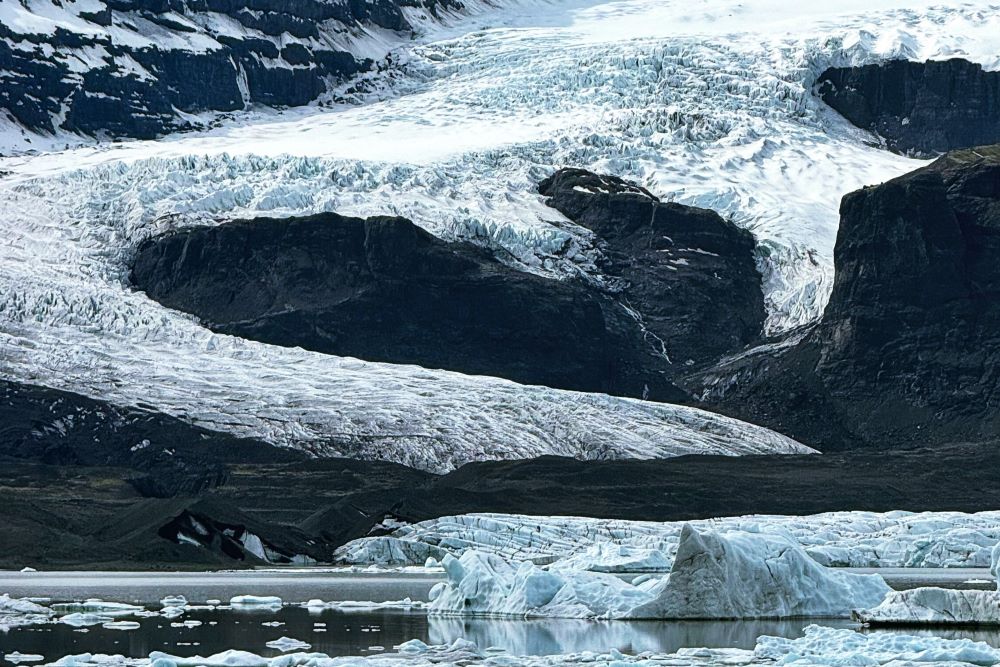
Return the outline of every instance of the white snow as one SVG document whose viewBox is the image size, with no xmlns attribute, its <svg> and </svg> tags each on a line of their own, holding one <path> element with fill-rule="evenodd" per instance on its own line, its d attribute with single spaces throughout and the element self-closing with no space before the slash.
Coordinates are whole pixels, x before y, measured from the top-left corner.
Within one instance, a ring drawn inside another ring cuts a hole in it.
<svg viewBox="0 0 1000 667">
<path fill-rule="evenodd" d="M 492 554 L 468 551 L 459 559 L 447 554 L 443 561 L 448 581 L 437 584 L 431 592 L 430 613 L 517 617 L 680 619 L 781 618 L 817 616 L 846 617 L 854 610 L 879 602 L 890 590 L 880 576 L 856 574 L 825 568 L 807 556 L 798 545 L 780 536 L 737 532 L 722 534 L 712 531 L 700 532 L 685 524 L 670 574 L 661 578 L 649 577 L 635 585 L 609 574 L 561 569 L 548 571 L 528 562 L 508 562 Z"/>
<path fill-rule="evenodd" d="M 530 561 L 557 569 L 567 569 L 618 572 L 666 571 L 671 567 L 683 524 L 688 523 L 699 530 L 714 530 L 724 535 L 736 531 L 778 535 L 801 545 L 814 560 L 826 566 L 867 567 L 988 567 L 996 545 L 1000 544 L 1000 511 L 974 513 L 944 512 L 915 513 L 902 511 L 884 513 L 847 511 L 804 516 L 762 515 L 717 518 L 688 522 L 647 522 L 570 517 L 555 517 L 497 514 L 471 514 L 443 517 L 400 527 L 387 536 L 357 539 L 336 550 L 335 559 L 345 564 L 393 566 L 423 564 L 429 556 L 439 560 L 446 554 L 460 555 L 470 550 L 494 554 L 508 561 Z"/>
<path fill-rule="evenodd" d="M 458 18 L 399 53 L 403 68 L 365 105 L 246 116 L 245 122 L 158 142 L 133 142 L 2 160 L 1 168 L 12 172 L 0 185 L 0 377 L 28 380 L 132 405 L 140 401 L 204 425 L 335 455 L 384 458 L 441 471 L 471 460 L 561 454 L 583 458 L 656 457 L 695 452 L 739 453 L 794 450 L 797 446 L 768 432 L 693 410 L 542 389 L 436 371 L 334 358 L 212 335 L 199 324 L 130 291 L 125 284 L 127 257 L 142 240 L 179 222 L 203 224 L 263 212 L 280 216 L 326 210 L 352 214 L 402 214 L 441 237 L 470 239 L 509 251 L 519 266 L 551 276 L 594 275 L 594 240 L 541 203 L 534 184 L 558 165 L 579 165 L 631 178 L 668 199 L 713 208 L 753 231 L 761 240 L 771 331 L 815 319 L 829 294 L 839 198 L 847 191 L 900 174 L 921 164 L 865 145 L 865 137 L 826 109 L 809 93 L 814 76 L 828 65 L 963 54 L 996 67 L 1000 14 L 981 2 L 902 3 L 888 0 L 820 4 L 753 0 L 736 7 L 724 1 L 637 0 L 566 2 L 505 4 Z M 37 0 L 29 13 L 15 0 L 3 0 L 3 21 L 83 30 L 73 10 Z"/>
</svg>

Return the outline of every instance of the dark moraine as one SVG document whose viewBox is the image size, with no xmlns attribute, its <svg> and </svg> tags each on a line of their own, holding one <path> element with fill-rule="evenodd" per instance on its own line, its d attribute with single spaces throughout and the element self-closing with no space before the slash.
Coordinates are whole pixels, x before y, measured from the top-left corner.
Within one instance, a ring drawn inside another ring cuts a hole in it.
<svg viewBox="0 0 1000 667">
<path fill-rule="evenodd" d="M 488 251 L 468 243 L 446 243 L 402 218 L 378 217 L 359 220 L 330 213 L 291 219 L 257 219 L 177 232 L 145 244 L 138 251 L 132 275 L 134 284 L 164 305 L 198 315 L 212 330 L 279 345 L 296 346 L 325 353 L 501 377 L 528 384 L 676 401 L 685 397 L 668 379 L 669 364 L 646 342 L 633 317 L 621 305 L 581 281 L 559 281 L 519 271 L 496 260 Z"/>
<path fill-rule="evenodd" d="M 887 147 L 894 152 L 929 157 L 949 151 L 1000 142 L 1000 72 L 984 71 L 981 65 L 958 58 L 945 61 L 914 62 L 898 60 L 858 67 L 831 68 L 822 73 L 817 81 L 818 91 L 824 101 L 858 127 L 871 131 L 883 138 Z"/>
<path fill-rule="evenodd" d="M 996 146 L 949 153 L 928 166 L 888 182 L 846 195 L 841 203 L 841 220 L 835 251 L 835 283 L 822 321 L 799 342 L 767 351 L 698 374 L 695 389 L 704 391 L 708 403 L 735 416 L 769 426 L 824 451 L 854 447 L 889 448 L 957 442 L 994 442 L 1000 421 L 1000 149 Z"/>
</svg>

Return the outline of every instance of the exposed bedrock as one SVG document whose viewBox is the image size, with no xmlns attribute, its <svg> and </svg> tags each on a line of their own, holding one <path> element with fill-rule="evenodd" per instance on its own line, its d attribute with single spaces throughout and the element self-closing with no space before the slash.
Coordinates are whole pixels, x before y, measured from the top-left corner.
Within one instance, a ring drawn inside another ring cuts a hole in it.
<svg viewBox="0 0 1000 667">
<path fill-rule="evenodd" d="M 615 177 L 598 175 L 579 169 L 562 169 L 541 183 L 538 190 L 547 197 L 547 204 L 596 235 L 601 256 L 599 266 L 606 278 L 609 293 L 632 311 L 650 343 L 661 346 L 676 367 L 708 361 L 740 349 L 759 338 L 765 317 L 761 277 L 754 260 L 754 236 L 710 210 L 661 201 L 646 190 Z"/>
<path fill-rule="evenodd" d="M 719 366 L 696 378 L 706 400 L 724 411 L 771 427 L 822 450 L 855 446 L 893 447 L 993 440 L 1000 425 L 1000 146 L 952 152 L 926 167 L 883 184 L 848 194 L 841 203 L 841 221 L 835 251 L 835 282 L 823 319 L 809 332 L 797 333 L 782 345 Z"/>
<path fill-rule="evenodd" d="M 369 39 L 372 31 L 395 31 L 402 38 L 413 32 L 403 10 L 410 6 L 436 15 L 440 9 L 461 7 L 450 0 L 385 0 L 334 2 L 319 0 L 102 0 L 86 3 L 64 3 L 53 0 L 40 0 L 35 3 L 12 4 L 10 23 L 0 23 L 0 114 L 28 131 L 46 133 L 65 131 L 101 137 L 152 138 L 171 131 L 190 128 L 200 121 L 189 114 L 238 111 L 253 105 L 294 106 L 307 104 L 349 78 L 374 66 L 366 54 L 370 49 L 351 47 L 353 41 Z"/>
<path fill-rule="evenodd" d="M 1000 142 L 1000 72 L 984 71 L 981 65 L 958 58 L 945 61 L 929 61 L 922 63 L 900 60 L 857 67 L 829 68 L 819 76 L 817 87 L 822 99 L 856 126 L 873 132 L 883 138 L 887 148 L 898 153 L 929 157 L 949 151 Z"/>
<path fill-rule="evenodd" d="M 197 315 L 212 330 L 279 345 L 301 347 L 325 353 L 508 378 L 521 383 L 664 400 L 678 400 L 686 397 L 669 380 L 670 365 L 646 339 L 630 313 L 618 303 L 582 282 L 554 280 L 516 270 L 497 261 L 488 251 L 467 243 L 446 243 L 401 218 L 376 217 L 363 220 L 330 213 L 301 218 L 240 221 L 177 232 L 144 244 L 138 251 L 132 275 L 134 284 L 164 305 Z"/>
</svg>

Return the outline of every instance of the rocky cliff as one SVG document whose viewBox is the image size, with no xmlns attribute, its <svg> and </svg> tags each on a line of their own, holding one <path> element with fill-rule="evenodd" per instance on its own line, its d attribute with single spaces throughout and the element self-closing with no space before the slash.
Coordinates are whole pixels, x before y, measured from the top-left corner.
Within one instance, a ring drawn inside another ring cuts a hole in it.
<svg viewBox="0 0 1000 667">
<path fill-rule="evenodd" d="M 831 68 L 822 73 L 817 82 L 819 93 L 823 100 L 854 124 L 879 135 L 891 151 L 928 158 L 947 151 L 1000 142 L 1000 72 L 985 72 L 981 65 L 957 58 L 946 61 L 929 61 L 922 63 L 898 60 L 858 67 Z"/>
<path fill-rule="evenodd" d="M 799 332 L 784 342 L 716 368 L 699 377 L 706 399 L 732 414 L 767 425 L 822 450 L 856 446 L 891 447 L 992 440 L 1000 424 L 1000 198 L 1000 146 L 951 152 L 928 166 L 891 181 L 846 195 L 842 201 L 840 226 L 835 251 L 836 276 L 831 298 L 821 321 L 810 332 Z"/>
<path fill-rule="evenodd" d="M 193 116 L 205 112 L 232 112 L 258 105 L 278 107 L 305 105 L 355 74 L 372 69 L 390 44 L 411 37 L 414 20 L 461 6 L 452 0 L 45 0 L 13 0 L 0 7 L 0 115 L 25 132 L 48 134 L 65 132 L 102 137 L 151 138 L 175 130 L 190 128 L 207 119 Z"/>
</svg>

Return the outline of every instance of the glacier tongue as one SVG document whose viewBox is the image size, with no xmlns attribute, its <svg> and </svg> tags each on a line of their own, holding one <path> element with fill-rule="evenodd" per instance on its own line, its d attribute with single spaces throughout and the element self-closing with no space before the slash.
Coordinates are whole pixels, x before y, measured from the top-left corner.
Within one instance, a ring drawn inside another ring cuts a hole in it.
<svg viewBox="0 0 1000 667">
<path fill-rule="evenodd" d="M 334 358 L 213 335 L 190 318 L 167 310 L 127 288 L 127 261 L 139 242 L 178 224 L 205 224 L 258 214 L 289 215 L 328 210 L 357 215 L 400 214 L 444 238 L 470 239 L 506 252 L 519 267 L 553 276 L 581 275 L 597 281 L 592 237 L 543 205 L 534 186 L 557 166 L 572 164 L 633 179 L 671 200 L 714 208 L 758 235 L 771 332 L 815 319 L 829 292 L 838 200 L 844 192 L 911 170 L 915 162 L 864 144 L 869 139 L 824 108 L 810 93 L 813 76 L 828 65 L 869 62 L 888 57 L 943 57 L 953 52 L 994 59 L 1000 16 L 984 5 L 950 2 L 901 9 L 888 0 L 821 7 L 774 0 L 754 0 L 737 11 L 721 0 L 698 3 L 594 0 L 486 11 L 462 27 L 461 20 L 400 54 L 401 69 L 371 103 L 331 110 L 302 109 L 250 124 L 233 123 L 205 133 L 0 160 L 0 252 L 0 376 L 153 407 L 211 427 L 311 449 L 319 454 L 385 458 L 439 471 L 473 460 L 561 454 L 585 458 L 656 457 L 701 451 L 727 454 L 804 451 L 799 445 L 768 431 L 694 410 L 561 392 L 435 371 Z"/>
</svg>

